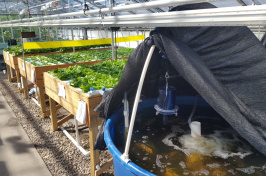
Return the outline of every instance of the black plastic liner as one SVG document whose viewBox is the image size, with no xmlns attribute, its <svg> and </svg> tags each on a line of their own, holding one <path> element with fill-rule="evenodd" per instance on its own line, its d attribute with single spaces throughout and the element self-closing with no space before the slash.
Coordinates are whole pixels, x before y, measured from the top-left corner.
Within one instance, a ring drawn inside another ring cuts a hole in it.
<svg viewBox="0 0 266 176">
<path fill-rule="evenodd" d="M 176 95 L 195 95 L 200 94 L 212 107 L 217 112 L 244 138 L 258 150 L 266 156 L 266 51 L 263 45 L 247 27 L 176 27 L 172 28 L 168 27 L 166 28 L 157 28 L 151 32 L 152 39 L 156 47 L 155 51 L 152 57 L 141 94 L 142 99 L 150 98 L 158 96 L 158 88 L 165 84 L 164 72 L 168 71 L 171 78 L 169 84 L 180 90 Z M 122 76 L 118 84 L 103 101 L 96 110 L 101 112 L 101 114 L 106 120 L 122 106 L 122 101 L 125 90 L 131 103 L 128 104 L 132 105 L 144 63 L 150 48 L 151 40 L 147 39 L 132 52 L 126 65 Z M 174 8 L 173 10 L 186 10 L 206 8 L 216 8 L 212 5 L 205 2 L 200 4 L 186 5 Z M 94 148 L 103 149 L 106 147 L 99 141 L 103 140 L 103 136 L 99 135 Z"/>
</svg>

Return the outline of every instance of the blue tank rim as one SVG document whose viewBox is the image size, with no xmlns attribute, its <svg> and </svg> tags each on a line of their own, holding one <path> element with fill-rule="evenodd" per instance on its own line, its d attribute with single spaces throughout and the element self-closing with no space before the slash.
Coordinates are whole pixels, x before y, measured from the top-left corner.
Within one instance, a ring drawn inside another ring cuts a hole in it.
<svg viewBox="0 0 266 176">
<path fill-rule="evenodd" d="M 119 161 L 123 166 L 127 168 L 132 172 L 136 174 L 140 174 L 144 176 L 156 176 L 156 175 L 151 173 L 144 169 L 140 167 L 131 161 L 130 161 L 127 163 L 126 163 L 120 158 L 122 154 L 117 148 L 113 142 L 111 135 L 112 128 L 114 125 L 114 120 L 117 116 L 118 113 L 117 113 L 113 115 L 107 120 L 105 127 L 104 134 L 104 138 L 105 142 L 108 147 L 109 151 L 112 153 L 113 159 L 115 156 L 115 159 Z"/>
</svg>

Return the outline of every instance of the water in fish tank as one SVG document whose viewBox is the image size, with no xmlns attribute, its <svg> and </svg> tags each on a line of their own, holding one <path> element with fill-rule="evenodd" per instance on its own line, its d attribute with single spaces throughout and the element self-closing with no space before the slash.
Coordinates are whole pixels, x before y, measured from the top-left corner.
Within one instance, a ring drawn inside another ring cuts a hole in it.
<svg viewBox="0 0 266 176">
<path fill-rule="evenodd" d="M 163 124 L 163 115 L 155 115 L 153 108 L 137 114 L 129 153 L 130 160 L 139 166 L 152 173 L 158 175 L 170 176 L 191 175 L 208 175 L 223 176 L 238 175 L 266 176 L 266 157 L 255 149 L 246 141 L 221 117 L 203 116 L 195 115 L 193 119 L 201 122 L 202 127 L 201 132 L 202 136 L 197 138 L 191 137 L 188 122 L 188 116 L 169 116 L 167 124 Z M 118 129 L 120 134 L 115 137 L 115 144 L 122 154 L 124 152 L 126 135 L 123 129 L 123 122 Z"/>
</svg>

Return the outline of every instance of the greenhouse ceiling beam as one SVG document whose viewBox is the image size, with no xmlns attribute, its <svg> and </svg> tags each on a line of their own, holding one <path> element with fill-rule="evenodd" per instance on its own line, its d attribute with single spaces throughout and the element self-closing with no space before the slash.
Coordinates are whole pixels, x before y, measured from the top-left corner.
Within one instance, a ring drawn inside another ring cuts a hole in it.
<svg viewBox="0 0 266 176">
<path fill-rule="evenodd" d="M 179 5 L 196 3 L 205 2 L 218 1 L 216 0 L 166 0 L 164 1 L 153 1 L 151 2 L 134 4 L 122 6 L 107 8 L 92 10 L 86 11 L 86 15 L 96 14 L 115 13 L 113 12 L 129 11 L 134 10 L 147 9 L 159 7 L 164 6 L 168 6 Z M 0 22 L 0 24 L 8 23 L 12 23 L 24 21 L 40 20 L 56 18 L 68 17 L 79 16 L 84 16 L 84 12 L 82 10 L 81 12 L 77 12 L 61 14 L 47 16 L 41 17 L 30 18 L 19 20 L 14 20 L 10 21 Z"/>
<path fill-rule="evenodd" d="M 116 22 L 123 21 L 130 19 L 129 21 L 138 20 L 144 20 L 155 19 L 160 20 L 172 18 L 184 18 L 188 17 L 193 18 L 199 18 L 200 16 L 205 17 L 222 17 L 226 16 L 231 17 L 245 16 L 249 16 L 254 15 L 252 16 L 261 15 L 266 15 L 266 7 L 265 5 L 263 6 L 251 6 L 229 7 L 221 8 L 203 9 L 184 11 L 175 11 L 160 13 L 143 14 L 135 15 L 130 15 L 112 16 L 108 16 L 103 19 L 99 17 L 91 18 L 87 18 L 65 19 L 51 20 L 43 21 L 39 21 L 27 23 L 24 24 L 39 25 L 54 24 L 77 23 L 81 23 L 88 24 L 94 22 L 96 22 L 104 24 L 107 22 L 114 21 Z M 2 25 L 6 25 L 8 24 L 4 24 Z M 14 25 L 16 25 L 15 22 Z"/>
<path fill-rule="evenodd" d="M 128 20 L 120 20 L 114 19 L 107 21 L 101 22 L 103 21 L 98 20 L 87 22 L 73 23 L 44 23 L 46 22 L 40 23 L 27 23 L 0 25 L 0 27 L 34 27 L 38 26 L 45 27 L 56 27 L 60 26 L 67 27 L 71 27 L 75 26 L 76 27 L 80 26 L 84 27 L 143 27 L 180 27 L 185 26 L 189 27 L 202 26 L 266 26 L 266 17 L 265 19 L 266 12 L 263 14 L 240 14 L 236 13 L 235 15 L 229 14 L 225 14 L 217 16 L 218 15 L 200 16 L 196 18 L 192 16 L 187 16 L 177 17 L 177 16 L 165 18 L 134 19 Z"/>
</svg>

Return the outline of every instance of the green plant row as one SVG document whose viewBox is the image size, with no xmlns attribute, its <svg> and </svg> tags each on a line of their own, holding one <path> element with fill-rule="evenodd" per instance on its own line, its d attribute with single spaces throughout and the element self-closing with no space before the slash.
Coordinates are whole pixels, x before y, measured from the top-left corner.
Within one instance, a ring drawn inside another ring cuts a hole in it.
<svg viewBox="0 0 266 176">
<path fill-rule="evenodd" d="M 33 54 L 42 53 L 56 52 L 58 51 L 62 52 L 73 51 L 73 47 L 67 47 L 65 48 L 54 48 L 36 49 L 26 49 L 24 50 L 24 54 Z M 8 51 L 11 54 L 15 56 L 23 54 L 22 51 L 22 46 L 18 45 L 14 46 L 12 46 L 8 48 L 5 48 L 4 51 Z M 87 50 L 92 48 L 103 47 L 109 47 L 112 45 L 110 44 L 105 44 L 103 45 L 93 45 L 85 46 L 75 47 L 75 50 Z"/>
<path fill-rule="evenodd" d="M 112 51 L 113 50 L 110 49 L 106 50 L 96 50 L 86 51 L 71 53 L 63 53 L 55 54 L 40 56 L 31 56 L 26 58 L 25 60 L 35 66 L 57 65 L 59 64 L 74 63 L 83 62 L 97 60 L 109 59 L 112 58 Z M 117 56 L 118 58 L 123 57 L 128 57 L 130 54 L 134 49 L 132 48 L 118 48 L 117 51 Z"/>
<path fill-rule="evenodd" d="M 71 66 L 67 68 L 62 68 L 57 70 L 53 70 L 49 72 L 49 73 L 63 81 L 68 80 L 70 80 L 70 85 L 74 87 L 82 89 L 82 91 L 86 93 L 91 90 L 101 90 L 107 88 L 112 88 L 116 86 L 119 80 L 122 75 L 123 69 L 127 61 L 126 59 L 117 59 L 115 60 L 109 60 L 97 63 L 98 64 L 90 65 L 81 65 Z"/>
</svg>

